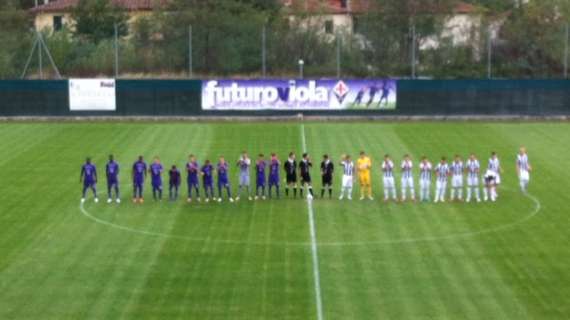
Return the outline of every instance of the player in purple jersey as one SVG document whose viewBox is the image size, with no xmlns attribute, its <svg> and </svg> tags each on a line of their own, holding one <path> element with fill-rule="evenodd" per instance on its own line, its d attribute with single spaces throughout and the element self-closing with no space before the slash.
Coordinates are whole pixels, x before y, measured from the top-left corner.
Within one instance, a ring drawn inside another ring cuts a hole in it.
<svg viewBox="0 0 570 320">
<path fill-rule="evenodd" d="M 257 159 L 256 166 L 256 191 L 255 200 L 259 199 L 260 193 L 260 188 L 261 190 L 261 197 L 264 201 L 265 199 L 265 195 L 266 177 L 265 172 L 267 164 L 267 163 L 264 158 L 264 154 L 259 154 L 258 161 Z"/>
<path fill-rule="evenodd" d="M 118 184 L 119 165 L 114 159 L 114 155 L 110 155 L 108 163 L 106 165 L 106 174 L 107 182 L 108 198 L 107 202 L 110 203 L 112 202 L 112 191 L 115 190 L 116 203 L 120 203 L 119 187 Z"/>
<path fill-rule="evenodd" d="M 149 171 L 151 175 L 151 182 L 153 197 L 155 201 L 157 200 L 162 201 L 162 188 L 163 190 L 162 181 L 162 177 L 163 167 L 160 161 L 159 157 L 155 157 L 153 162 L 150 166 Z"/>
<path fill-rule="evenodd" d="M 137 161 L 133 165 L 132 169 L 133 189 L 133 202 L 135 203 L 137 202 L 142 203 L 144 202 L 143 195 L 143 191 L 144 181 L 146 177 L 147 173 L 147 164 L 143 161 L 143 156 L 139 156 Z"/>
<path fill-rule="evenodd" d="M 217 166 L 218 184 L 217 183 L 218 191 L 218 196 L 219 194 L 218 202 L 222 202 L 222 189 L 226 189 L 227 195 L 230 202 L 233 202 L 233 198 L 231 196 L 231 191 L 228 174 L 229 168 L 228 164 L 223 156 L 219 158 Z"/>
<path fill-rule="evenodd" d="M 83 182 L 83 187 L 81 203 L 85 202 L 86 195 L 87 189 L 91 189 L 93 193 L 95 202 L 98 202 L 96 187 L 97 177 L 96 166 L 91 163 L 91 159 L 87 158 L 85 163 L 81 169 L 80 179 L 80 183 Z"/>
<path fill-rule="evenodd" d="M 213 173 L 214 169 L 210 161 L 211 160 L 206 160 L 204 165 L 201 167 L 200 174 L 202 175 L 205 194 L 205 202 L 209 202 L 210 198 L 214 199 L 215 200 L 213 188 Z"/>
<path fill-rule="evenodd" d="M 181 181 L 181 176 L 180 172 L 177 168 L 174 164 L 169 172 L 169 198 L 171 201 L 175 201 L 178 197 L 178 192 Z"/>
<path fill-rule="evenodd" d="M 199 181 L 200 167 L 195 157 L 192 153 L 189 157 L 189 161 L 186 165 L 187 177 L 188 195 L 187 202 L 192 202 L 192 190 L 196 191 L 195 192 L 197 201 L 200 202 L 199 185 Z"/>
<path fill-rule="evenodd" d="M 272 188 L 275 187 L 276 193 L 276 197 L 279 198 L 280 196 L 279 189 L 280 183 L 279 172 L 280 166 L 280 162 L 277 157 L 278 156 L 274 153 L 271 154 L 271 159 L 269 165 L 269 177 L 268 182 L 269 186 L 268 193 L 269 198 L 273 197 L 272 196 Z"/>
</svg>

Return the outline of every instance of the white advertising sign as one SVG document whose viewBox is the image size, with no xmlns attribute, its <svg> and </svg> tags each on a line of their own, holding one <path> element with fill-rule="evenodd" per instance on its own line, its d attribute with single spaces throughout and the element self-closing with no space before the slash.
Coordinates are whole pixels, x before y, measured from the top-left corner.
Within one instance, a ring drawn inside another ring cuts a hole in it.
<svg viewBox="0 0 570 320">
<path fill-rule="evenodd" d="M 114 79 L 69 79 L 69 102 L 71 111 L 116 111 L 116 83 Z"/>
</svg>

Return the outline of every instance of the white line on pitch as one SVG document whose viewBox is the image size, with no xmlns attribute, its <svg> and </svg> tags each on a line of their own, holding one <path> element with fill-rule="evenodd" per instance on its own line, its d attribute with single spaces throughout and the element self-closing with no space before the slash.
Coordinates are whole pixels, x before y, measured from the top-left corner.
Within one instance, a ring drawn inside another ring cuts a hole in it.
<svg viewBox="0 0 570 320">
<path fill-rule="evenodd" d="M 318 255 L 316 232 L 315 224 L 314 219 L 314 213 L 313 206 L 311 198 L 307 198 L 308 212 L 311 242 L 311 247 L 313 267 L 315 294 L 316 303 L 317 311 L 317 320 L 324 320 L 321 294 L 320 277 Z M 301 130 L 302 146 L 303 152 L 307 152 L 305 131 L 303 122 L 301 125 Z"/>
</svg>

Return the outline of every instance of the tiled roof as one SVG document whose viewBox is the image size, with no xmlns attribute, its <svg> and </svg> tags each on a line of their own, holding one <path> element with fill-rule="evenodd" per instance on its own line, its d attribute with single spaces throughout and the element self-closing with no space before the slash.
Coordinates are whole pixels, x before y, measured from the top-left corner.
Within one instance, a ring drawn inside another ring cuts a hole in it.
<svg viewBox="0 0 570 320">
<path fill-rule="evenodd" d="M 122 7 L 129 11 L 142 11 L 151 10 L 158 4 L 163 4 L 168 0 L 162 0 L 158 1 L 154 0 L 111 0 L 112 3 L 117 6 Z M 45 4 L 31 9 L 32 12 L 61 12 L 68 11 L 75 7 L 80 0 L 56 0 Z"/>
<path fill-rule="evenodd" d="M 370 10 L 374 5 L 372 0 L 347 0 L 348 5 L 345 9 L 341 5 L 341 0 L 282 0 L 283 5 L 298 12 L 314 13 L 335 14 L 358 13 L 364 13 Z"/>
<path fill-rule="evenodd" d="M 345 0 L 349 5 L 345 8 L 342 7 L 342 0 L 280 0 L 285 7 L 297 12 L 312 13 L 335 14 L 345 14 L 349 13 L 360 14 L 368 12 L 373 9 L 376 5 L 374 0 Z M 141 11 L 152 10 L 156 5 L 163 6 L 170 0 L 110 0 L 114 5 L 122 7 L 130 11 Z M 79 0 L 56 0 L 47 4 L 41 5 L 30 10 L 33 12 L 62 12 L 69 11 L 76 6 Z M 476 11 L 476 7 L 468 3 L 460 2 L 455 6 L 453 13 L 472 13 Z M 431 11 L 439 11 L 437 10 L 428 10 Z"/>
<path fill-rule="evenodd" d="M 331 14 L 348 14 L 346 13 L 362 14 L 370 11 L 379 5 L 373 0 L 348 0 L 345 2 L 349 5 L 344 9 L 341 5 L 343 1 L 339 0 L 281 0 L 281 1 L 285 7 L 296 12 Z M 465 14 L 474 13 L 477 11 L 477 7 L 471 4 L 463 2 L 458 2 L 453 9 L 452 12 L 458 14 Z M 428 8 L 424 8 L 420 11 L 435 13 L 447 11 L 446 9 Z"/>
</svg>

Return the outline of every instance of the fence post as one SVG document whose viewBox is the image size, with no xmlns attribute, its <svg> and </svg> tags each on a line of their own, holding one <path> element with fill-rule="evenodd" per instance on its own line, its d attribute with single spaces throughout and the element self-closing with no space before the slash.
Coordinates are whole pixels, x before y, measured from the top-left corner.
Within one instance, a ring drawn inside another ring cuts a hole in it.
<svg viewBox="0 0 570 320">
<path fill-rule="evenodd" d="M 411 57 L 411 68 L 412 72 L 411 76 L 413 80 L 416 78 L 416 32 L 415 21 L 412 21 L 411 31 L 412 33 L 411 42 L 412 40 Z"/>
<path fill-rule="evenodd" d="M 39 71 L 40 79 L 44 80 L 43 79 L 43 66 L 42 53 L 43 49 L 40 42 L 40 45 L 38 45 L 38 55 Z M 36 36 L 38 37 L 38 41 L 40 38 L 41 40 L 39 31 L 36 31 Z"/>
<path fill-rule="evenodd" d="M 262 77 L 264 78 L 266 77 L 267 67 L 266 44 L 266 35 L 267 37 L 266 30 L 266 25 L 264 24 L 262 28 L 262 33 L 261 37 L 262 43 L 262 57 L 261 55 L 262 63 Z"/>
<path fill-rule="evenodd" d="M 189 78 L 193 78 L 193 46 L 192 48 L 193 42 L 193 32 L 191 24 L 188 29 L 188 74 Z"/>
<path fill-rule="evenodd" d="M 114 25 L 114 58 L 115 62 L 114 67 L 115 78 L 118 78 L 119 76 L 119 54 L 118 49 L 119 51 L 118 44 L 118 26 L 116 22 Z"/>
<path fill-rule="evenodd" d="M 341 47 L 342 43 L 341 42 L 341 38 L 339 34 L 339 32 L 337 32 L 336 35 L 336 56 L 337 64 L 336 62 L 337 74 L 337 78 L 339 78 L 340 80 L 341 74 Z"/>
<path fill-rule="evenodd" d="M 568 79 L 568 56 L 570 49 L 570 44 L 568 43 L 570 35 L 570 26 L 567 22 L 566 25 L 566 29 L 564 41 L 564 79 Z"/>
<path fill-rule="evenodd" d="M 487 32 L 487 77 L 488 79 L 492 79 L 492 37 L 491 26 L 489 26 Z"/>
</svg>

